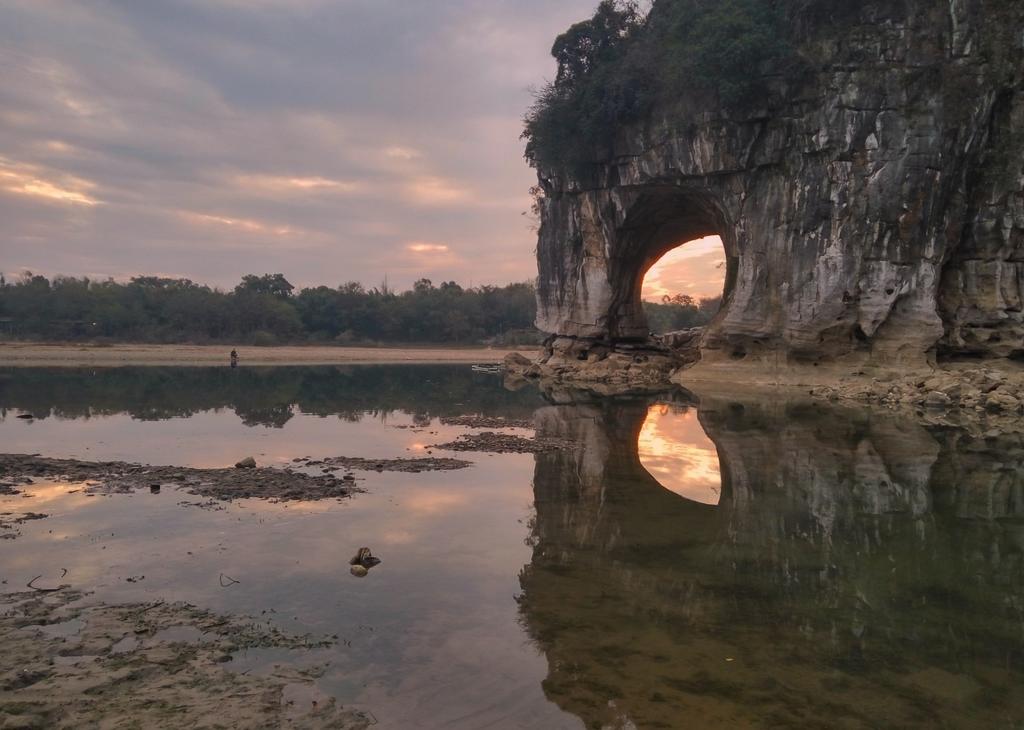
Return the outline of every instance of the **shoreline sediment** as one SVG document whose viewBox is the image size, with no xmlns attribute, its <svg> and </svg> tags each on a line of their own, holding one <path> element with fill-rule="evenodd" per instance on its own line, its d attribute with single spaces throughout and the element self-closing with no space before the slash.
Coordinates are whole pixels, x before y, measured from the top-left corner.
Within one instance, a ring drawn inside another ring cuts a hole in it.
<svg viewBox="0 0 1024 730">
<path fill-rule="evenodd" d="M 62 367 L 173 366 L 228 366 L 231 345 L 188 345 L 142 344 L 97 345 L 91 344 L 13 342 L 0 342 L 0 367 Z M 258 347 L 253 346 L 237 347 L 241 367 L 258 366 L 376 364 L 498 364 L 510 353 L 520 351 L 515 348 L 376 347 L 347 347 L 320 345 L 290 345 L 286 346 Z M 532 348 L 522 351 L 532 354 Z"/>
</svg>

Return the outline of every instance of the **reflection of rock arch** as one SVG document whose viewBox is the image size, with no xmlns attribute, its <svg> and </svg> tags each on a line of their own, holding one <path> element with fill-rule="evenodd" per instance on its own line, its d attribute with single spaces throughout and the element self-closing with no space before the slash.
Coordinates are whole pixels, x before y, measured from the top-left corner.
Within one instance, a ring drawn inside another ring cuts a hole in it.
<svg viewBox="0 0 1024 730">
<path fill-rule="evenodd" d="M 596 523 L 585 516 L 588 534 L 593 538 L 601 522 L 599 515 L 606 504 L 643 504 L 643 511 L 629 511 L 631 518 L 648 523 L 689 524 L 702 530 L 710 526 L 715 507 L 686 499 L 665 488 L 642 464 L 637 449 L 637 441 L 653 399 L 606 399 L 584 404 L 552 406 L 540 409 L 535 415 L 538 435 L 572 440 L 582 444 L 582 448 L 569 452 L 547 452 L 538 455 L 534 486 L 536 500 L 571 504 L 579 516 L 592 512 L 598 516 Z M 721 504 L 729 502 L 729 485 L 723 478 Z M 614 542 L 616 535 L 607 535 L 607 542 Z"/>
<path fill-rule="evenodd" d="M 685 720 L 706 726 L 755 726 L 771 715 L 780 725 L 806 726 L 810 720 L 825 717 L 861 725 L 970 724 L 1006 717 L 1024 718 L 1024 699 L 1012 690 L 1024 677 L 1024 653 L 1018 632 L 1024 611 L 1006 613 L 1007 600 L 1024 590 L 1024 554 L 1012 526 L 989 520 L 956 520 L 966 500 L 947 494 L 964 478 L 960 470 L 985 464 L 973 455 L 977 442 L 959 456 L 947 452 L 921 427 L 893 416 L 784 401 L 755 402 L 704 396 L 700 417 L 719 449 L 728 496 L 719 509 L 691 503 L 661 489 L 639 465 L 632 441 L 648 403 L 608 401 L 542 408 L 536 418 L 540 433 L 579 439 L 580 451 L 537 454 L 534 483 L 536 502 L 533 558 L 521 575 L 523 622 L 548 658 L 547 697 L 591 726 L 675 727 Z M 1007 698 L 999 708 L 957 702 L 946 685 L 918 681 L 922 677 L 944 677 L 969 694 L 983 676 L 987 692 Z"/>
<path fill-rule="evenodd" d="M 637 440 L 637 449 L 640 463 L 663 488 L 686 499 L 710 505 L 718 505 L 721 500 L 722 483 L 719 456 L 714 444 L 707 436 L 699 421 L 696 408 L 660 401 L 652 404 L 648 409 Z"/>
</svg>

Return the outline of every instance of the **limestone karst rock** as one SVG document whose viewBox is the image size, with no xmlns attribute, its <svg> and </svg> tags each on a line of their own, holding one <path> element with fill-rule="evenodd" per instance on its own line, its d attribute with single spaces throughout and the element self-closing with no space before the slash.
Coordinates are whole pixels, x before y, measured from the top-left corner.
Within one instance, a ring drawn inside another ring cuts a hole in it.
<svg viewBox="0 0 1024 730">
<path fill-rule="evenodd" d="M 764 105 L 742 113 L 723 109 L 712 95 L 691 94 L 659 105 L 647 120 L 620 129 L 612 148 L 596 153 L 586 175 L 540 165 L 538 328 L 556 336 L 611 342 L 645 340 L 649 335 L 639 296 L 644 273 L 662 254 L 686 241 L 717 233 L 723 240 L 728 263 L 723 308 L 703 336 L 703 363 L 757 364 L 768 358 L 790 364 L 828 362 L 920 363 L 935 353 L 998 357 L 1024 356 L 1024 33 L 1024 4 L 1007 0 L 954 0 L 948 3 L 859 1 L 848 23 L 799 29 L 799 52 L 809 70 L 798 78 L 764 70 Z"/>
</svg>

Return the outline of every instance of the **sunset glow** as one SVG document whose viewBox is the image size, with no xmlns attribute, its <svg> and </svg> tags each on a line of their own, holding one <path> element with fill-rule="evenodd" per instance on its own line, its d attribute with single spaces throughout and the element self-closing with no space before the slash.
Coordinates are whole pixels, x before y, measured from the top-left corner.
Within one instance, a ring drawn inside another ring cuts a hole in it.
<svg viewBox="0 0 1024 730">
<path fill-rule="evenodd" d="M 696 299 L 721 295 L 725 280 L 725 255 L 721 239 L 716 235 L 685 243 L 664 255 L 646 274 L 643 285 L 642 298 L 649 301 L 660 301 L 662 297 L 678 294 L 690 295 Z"/>
<path fill-rule="evenodd" d="M 407 250 L 413 253 L 428 254 L 445 253 L 449 251 L 449 247 L 447 245 L 424 242 L 414 242 L 407 245 Z"/>
<path fill-rule="evenodd" d="M 0 158 L 0 190 L 22 195 L 46 199 L 62 203 L 91 206 L 99 205 L 100 201 L 85 192 L 95 187 L 94 183 L 74 176 L 43 172 L 40 168 L 29 165 L 22 165 Z M 54 179 L 47 179 L 50 175 Z"/>
<path fill-rule="evenodd" d="M 698 420 L 696 410 L 658 403 L 650 408 L 638 440 L 638 451 L 641 463 L 663 487 L 687 499 L 706 504 L 718 505 L 720 499 L 721 479 L 718 455 L 713 443 L 707 436 Z"/>
</svg>

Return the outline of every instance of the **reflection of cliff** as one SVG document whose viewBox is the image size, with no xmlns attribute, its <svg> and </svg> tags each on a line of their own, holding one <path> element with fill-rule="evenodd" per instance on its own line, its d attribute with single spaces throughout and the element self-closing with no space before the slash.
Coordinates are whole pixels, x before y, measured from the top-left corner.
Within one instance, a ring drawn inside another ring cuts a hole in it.
<svg viewBox="0 0 1024 730">
<path fill-rule="evenodd" d="M 358 418 L 367 413 L 382 415 L 398 410 L 430 417 L 472 413 L 527 418 L 540 400 L 533 391 L 514 393 L 504 390 L 492 376 L 475 374 L 466 366 L 383 366 L 343 367 L 268 367 L 248 368 L 206 367 L 184 368 L 134 367 L 99 369 L 0 368 L 0 410 L 16 408 L 43 418 L 51 414 L 69 418 L 125 413 L 144 421 L 186 416 L 213 409 L 232 408 L 247 425 L 283 426 L 297 409 L 306 413 Z"/>
<path fill-rule="evenodd" d="M 634 447 L 648 404 L 616 401 L 542 408 L 536 416 L 540 435 L 579 438 L 582 451 L 538 454 L 535 475 L 534 557 L 521 576 L 523 620 L 548 658 L 547 696 L 590 726 L 680 727 L 768 725 L 798 727 L 944 725 L 994 727 L 1024 721 L 1024 699 L 1016 689 L 1024 675 L 1024 534 L 1020 476 L 1010 475 L 1005 443 L 972 442 L 970 448 L 946 435 L 876 414 L 788 402 L 756 402 L 710 396 L 703 398 L 700 417 L 722 458 L 723 494 L 719 507 L 689 502 L 659 486 L 639 464 Z M 976 503 L 993 497 L 998 506 L 981 515 Z"/>
</svg>

